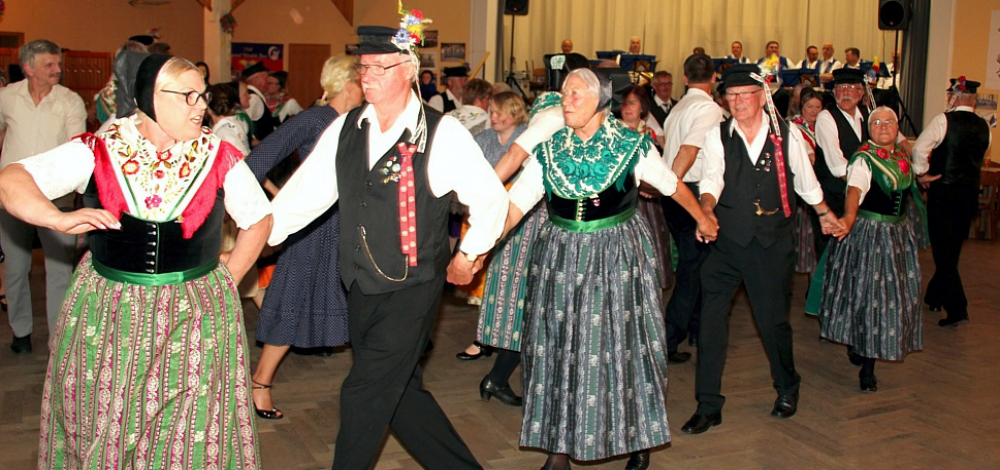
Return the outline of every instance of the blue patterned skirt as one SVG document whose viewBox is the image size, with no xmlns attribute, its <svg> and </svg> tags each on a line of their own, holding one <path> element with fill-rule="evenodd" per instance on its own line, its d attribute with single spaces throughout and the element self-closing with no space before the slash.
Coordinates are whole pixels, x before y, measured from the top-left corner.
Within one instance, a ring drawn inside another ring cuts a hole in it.
<svg viewBox="0 0 1000 470">
<path fill-rule="evenodd" d="M 637 215 L 621 225 L 592 233 L 571 232 L 545 222 L 532 249 L 522 350 L 525 404 L 520 445 L 566 454 L 577 460 L 596 460 L 658 446 L 670 441 L 666 407 L 667 369 L 658 258 L 647 221 Z"/>
<path fill-rule="evenodd" d="M 866 357 L 890 360 L 901 360 L 911 351 L 922 349 L 921 308 L 921 273 L 918 260 L 918 243 L 909 217 L 898 223 L 872 220 L 859 216 L 849 236 L 840 242 L 832 241 L 829 250 L 823 289 L 822 302 L 819 313 L 822 337 L 854 347 L 856 353 Z"/>
</svg>

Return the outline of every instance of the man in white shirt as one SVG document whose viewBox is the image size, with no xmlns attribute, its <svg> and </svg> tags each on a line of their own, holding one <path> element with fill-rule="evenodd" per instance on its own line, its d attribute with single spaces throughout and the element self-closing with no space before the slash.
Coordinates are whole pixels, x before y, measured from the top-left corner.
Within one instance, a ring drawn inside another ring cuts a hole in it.
<svg viewBox="0 0 1000 470">
<path fill-rule="evenodd" d="M 275 246 L 338 203 L 341 211 L 340 274 L 348 290 L 349 326 L 354 356 L 351 371 L 341 387 L 340 422 L 333 470 L 373 468 L 389 427 L 423 467 L 430 469 L 482 469 L 432 396 L 422 388 L 422 370 L 418 362 L 432 331 L 446 278 L 455 284 L 467 284 L 482 265 L 482 258 L 502 232 L 510 199 L 470 133 L 456 120 L 423 106 L 412 88 L 417 76 L 419 62 L 413 42 L 400 42 L 396 27 L 360 26 L 357 68 L 367 103 L 334 121 L 318 140 L 314 150 L 273 201 L 274 226 L 268 243 Z M 447 217 L 452 191 L 469 209 L 469 229 L 462 240 L 459 253 L 452 257 L 448 241 Z"/>
<path fill-rule="evenodd" d="M 446 88 L 445 92 L 432 97 L 427 101 L 428 105 L 439 112 L 448 113 L 462 107 L 462 95 L 465 83 L 468 79 L 468 72 L 467 68 L 463 66 L 457 67 L 447 67 L 443 69 Z"/>
<path fill-rule="evenodd" d="M 727 59 L 733 59 L 737 61 L 737 63 L 743 64 L 750 63 L 750 59 L 743 55 L 743 44 L 739 41 L 734 41 L 731 45 L 731 54 L 727 56 Z"/>
<path fill-rule="evenodd" d="M 762 83 L 752 77 L 760 71 L 754 65 L 737 65 L 724 72 L 726 98 L 730 101 L 733 118 L 710 129 L 699 157 L 704 158 L 703 174 L 700 185 L 702 207 L 708 217 L 719 220 L 720 232 L 702 268 L 703 307 L 699 341 L 696 380 L 697 411 L 681 430 L 689 434 L 699 434 L 722 422 L 721 411 L 725 398 L 720 392 L 728 338 L 728 327 L 732 298 L 740 284 L 744 284 L 771 369 L 773 383 L 778 395 L 771 414 L 779 418 L 789 418 L 797 412 L 800 378 L 795 370 L 789 316 L 794 246 L 791 209 L 796 193 L 820 214 L 826 231 L 839 226 L 839 221 L 824 204 L 821 190 L 811 169 L 805 145 L 797 128 L 779 120 L 773 124 L 763 109 L 766 102 Z"/>
<path fill-rule="evenodd" d="M 815 46 L 811 45 L 806 48 L 806 59 L 803 60 L 796 66 L 800 69 L 817 69 L 820 63 L 818 58 L 819 54 L 819 49 Z"/>
<path fill-rule="evenodd" d="M 262 140 L 270 134 L 280 123 L 279 118 L 267 112 L 266 97 L 263 91 L 267 89 L 267 78 L 270 72 L 262 62 L 258 62 L 241 71 L 242 80 L 246 83 L 249 96 L 249 105 L 246 109 L 247 114 L 254 123 L 254 137 L 258 140 Z"/>
<path fill-rule="evenodd" d="M 713 63 L 710 57 L 704 54 L 696 54 L 687 58 L 684 63 L 684 78 L 688 89 L 664 123 L 665 142 L 663 155 L 672 170 L 696 195 L 700 194 L 698 185 L 703 171 L 703 159 L 697 158 L 709 129 L 717 127 L 722 118 L 722 110 L 715 102 L 710 93 L 715 77 Z M 678 345 L 690 333 L 693 344 L 697 344 L 698 325 L 701 307 L 701 287 L 700 270 L 708 251 L 707 246 L 697 242 L 695 235 L 697 223 L 684 209 L 671 198 L 663 197 L 661 201 L 671 235 L 676 243 L 679 257 L 676 273 L 677 282 L 666 309 L 666 319 L 668 362 L 683 363 L 690 359 L 691 353 L 678 351 Z"/>
<path fill-rule="evenodd" d="M 19 50 L 19 60 L 26 79 L 0 90 L 0 131 L 4 132 L 0 168 L 34 155 L 53 149 L 85 131 L 87 114 L 84 103 L 78 94 L 60 85 L 62 56 L 59 46 L 41 38 L 26 44 Z M 11 348 L 17 354 L 29 354 L 32 350 L 30 336 L 32 329 L 32 302 L 29 284 L 32 245 L 36 230 L 45 254 L 47 318 L 50 331 L 54 328 L 69 284 L 75 260 L 75 236 L 30 225 L 14 217 L 4 210 L 0 210 L 0 243 L 6 256 L 6 294 L 9 306 L 9 319 L 14 338 Z M 73 196 L 68 196 L 53 201 L 60 209 L 69 210 L 73 208 Z"/>
<path fill-rule="evenodd" d="M 868 110 L 859 106 L 864 93 L 864 75 L 859 69 L 842 68 L 833 72 L 834 76 L 834 91 L 837 107 L 830 110 L 824 110 L 817 116 L 816 129 L 817 145 L 822 148 L 824 158 L 815 161 L 815 171 L 824 193 L 827 202 L 835 214 L 843 216 L 846 190 L 846 174 L 849 157 L 869 138 L 867 122 Z M 825 243 L 818 245 L 819 250 L 825 248 Z"/>
<path fill-rule="evenodd" d="M 842 68 L 843 64 L 834 57 L 835 50 L 832 42 L 824 42 L 822 46 L 822 59 L 819 64 L 820 74 L 820 82 L 828 89 L 832 89 L 833 83 L 833 71 Z"/>
<path fill-rule="evenodd" d="M 860 69 L 860 50 L 854 46 L 849 48 L 845 49 L 845 61 L 844 66 L 845 68 Z"/>
<path fill-rule="evenodd" d="M 491 126 L 488 111 L 493 88 L 489 83 L 481 79 L 470 79 L 465 83 L 462 93 L 462 107 L 446 114 L 455 118 L 474 136 Z"/>
</svg>

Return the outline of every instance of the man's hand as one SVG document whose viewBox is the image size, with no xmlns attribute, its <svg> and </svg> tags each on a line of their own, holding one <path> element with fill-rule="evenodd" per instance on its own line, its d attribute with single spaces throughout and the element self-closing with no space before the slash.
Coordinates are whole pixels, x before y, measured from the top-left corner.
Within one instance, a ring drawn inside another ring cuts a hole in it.
<svg viewBox="0 0 1000 470">
<path fill-rule="evenodd" d="M 918 175 L 917 180 L 921 188 L 928 189 L 931 183 L 938 180 L 944 176 L 942 175 L 931 175 L 926 173 L 923 175 Z"/>
<path fill-rule="evenodd" d="M 465 258 L 463 253 L 459 252 L 453 258 L 447 269 L 447 281 L 455 285 L 466 285 L 472 282 L 474 275 L 482 268 L 483 262 L 482 260 L 483 256 L 479 256 L 475 262 L 471 262 Z"/>
<path fill-rule="evenodd" d="M 698 222 L 698 226 L 696 232 L 696 237 L 700 242 L 708 243 L 717 239 L 719 228 L 718 220 L 714 212 L 714 210 L 703 204 L 702 209 L 705 216 L 704 220 Z"/>
</svg>

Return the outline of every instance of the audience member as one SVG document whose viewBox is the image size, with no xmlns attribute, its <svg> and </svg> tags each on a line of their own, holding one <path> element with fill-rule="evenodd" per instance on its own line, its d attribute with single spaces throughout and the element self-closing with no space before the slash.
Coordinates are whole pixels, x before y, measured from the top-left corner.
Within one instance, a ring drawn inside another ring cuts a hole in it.
<svg viewBox="0 0 1000 470">
<path fill-rule="evenodd" d="M 854 69 L 860 69 L 860 49 L 853 47 L 845 49 L 845 60 L 844 67 Z"/>
<path fill-rule="evenodd" d="M 468 69 L 464 66 L 448 67 L 444 68 L 445 92 L 433 97 L 428 100 L 428 105 L 432 108 L 443 113 L 448 113 L 462 107 L 462 97 L 463 89 L 469 75 Z"/>
<path fill-rule="evenodd" d="M 731 45 L 731 53 L 725 58 L 729 59 L 733 59 L 737 61 L 737 63 L 744 64 L 750 63 L 750 59 L 743 55 L 743 44 L 739 41 L 734 41 Z"/>
<path fill-rule="evenodd" d="M 462 107 L 445 114 L 456 118 L 474 136 L 490 126 L 490 119 L 488 110 L 493 90 L 492 84 L 484 80 L 474 78 L 465 82 L 461 95 Z"/>
</svg>

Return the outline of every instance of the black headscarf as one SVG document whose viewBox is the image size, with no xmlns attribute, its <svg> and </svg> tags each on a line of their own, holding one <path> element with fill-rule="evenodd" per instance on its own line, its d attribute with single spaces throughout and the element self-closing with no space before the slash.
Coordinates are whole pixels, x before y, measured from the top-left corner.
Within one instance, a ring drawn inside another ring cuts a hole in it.
<svg viewBox="0 0 1000 470">
<path fill-rule="evenodd" d="M 118 89 L 116 97 L 117 112 L 115 117 L 120 118 L 132 115 L 136 109 L 142 110 L 151 120 L 156 121 L 153 97 L 157 77 L 162 67 L 172 57 L 168 55 L 143 53 L 128 51 L 121 51 L 116 58 L 114 69 L 115 76 L 118 82 Z"/>
</svg>

